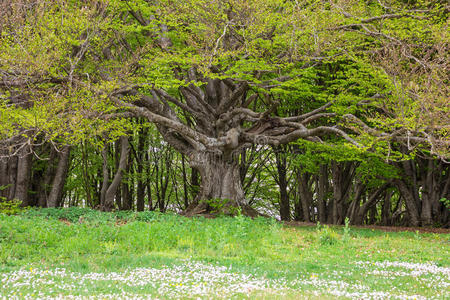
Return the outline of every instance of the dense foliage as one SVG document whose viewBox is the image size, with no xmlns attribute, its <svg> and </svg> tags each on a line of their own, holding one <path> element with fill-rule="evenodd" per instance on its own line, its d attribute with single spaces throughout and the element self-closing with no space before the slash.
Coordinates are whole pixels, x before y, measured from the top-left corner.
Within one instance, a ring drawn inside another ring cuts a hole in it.
<svg viewBox="0 0 450 300">
<path fill-rule="evenodd" d="M 224 1 L 191 0 L 187 1 L 58 1 L 21 0 L 0 4 L 0 198 L 0 202 L 20 200 L 23 206 L 77 206 L 116 210 L 134 210 L 184 211 L 188 215 L 218 213 L 255 215 L 259 212 L 287 219 L 340 224 L 347 218 L 354 224 L 373 223 L 392 225 L 449 225 L 450 176 L 449 147 L 448 7 L 447 1 L 284 1 L 280 0 Z"/>
</svg>

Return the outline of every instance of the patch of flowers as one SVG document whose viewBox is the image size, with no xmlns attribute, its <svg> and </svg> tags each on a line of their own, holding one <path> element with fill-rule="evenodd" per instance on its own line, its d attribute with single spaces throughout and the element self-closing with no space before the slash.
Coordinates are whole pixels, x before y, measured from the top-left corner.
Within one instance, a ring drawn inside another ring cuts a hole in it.
<svg viewBox="0 0 450 300">
<path fill-rule="evenodd" d="M 438 297 L 448 297 L 450 294 L 450 268 L 446 267 L 440 267 L 432 263 L 423 263 L 401 262 L 389 261 L 377 262 L 359 261 L 355 263 L 361 270 L 361 274 L 368 275 L 373 275 L 379 277 L 383 277 L 392 280 L 404 277 L 409 278 L 407 285 L 410 285 L 414 283 L 436 290 L 436 294 L 432 297 L 440 298 Z M 415 295 L 414 299 L 420 299 L 420 297 Z"/>
<path fill-rule="evenodd" d="M 88 273 L 84 274 L 70 271 L 60 268 L 49 270 L 36 270 L 31 268 L 0 274 L 0 299 L 7 299 L 154 299 L 159 297 L 168 298 L 211 298 L 250 297 L 256 294 L 269 295 L 277 298 L 287 294 L 307 292 L 316 296 L 327 295 L 338 297 L 365 299 L 426 299 L 420 295 L 410 295 L 403 293 L 399 290 L 379 291 L 372 290 L 360 282 L 348 282 L 343 279 L 352 274 L 344 273 L 340 274 L 335 271 L 324 274 L 300 274 L 295 280 L 284 278 L 276 279 L 235 272 L 229 267 L 212 265 L 193 261 L 185 260 L 181 264 L 159 268 L 138 268 L 126 270 L 122 272 Z M 399 262 L 357 262 L 354 272 L 368 271 L 364 274 L 383 276 L 410 276 L 417 277 L 424 276 L 424 282 L 430 278 L 425 276 L 439 276 L 439 280 L 434 277 L 432 279 L 442 287 L 448 287 L 449 281 L 450 268 L 445 268 L 430 264 L 414 264 Z M 436 299 L 443 295 L 436 293 Z"/>
</svg>

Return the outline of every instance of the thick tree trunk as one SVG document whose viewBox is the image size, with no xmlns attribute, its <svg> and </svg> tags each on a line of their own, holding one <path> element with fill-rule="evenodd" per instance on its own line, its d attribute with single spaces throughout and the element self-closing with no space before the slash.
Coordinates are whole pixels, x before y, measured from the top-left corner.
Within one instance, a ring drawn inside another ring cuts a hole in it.
<svg viewBox="0 0 450 300">
<path fill-rule="evenodd" d="M 190 178 L 191 184 L 190 183 L 191 189 L 191 193 L 192 199 L 196 199 L 198 195 L 200 188 L 199 177 L 199 173 L 197 169 L 193 168 L 191 168 L 191 180 Z"/>
<path fill-rule="evenodd" d="M 374 208 L 377 203 L 380 199 L 381 194 L 384 192 L 389 185 L 387 184 L 383 184 L 383 185 L 370 194 L 370 196 L 366 202 L 361 206 L 358 209 L 354 219 L 354 224 L 357 225 L 362 225 L 366 216 L 367 212 L 371 209 Z M 372 215 L 377 211 L 370 211 L 371 212 L 371 216 L 369 219 L 370 224 L 374 224 L 372 222 L 376 216 Z M 357 204 L 359 207 L 359 200 Z"/>
<path fill-rule="evenodd" d="M 28 206 L 28 194 L 30 183 L 32 167 L 32 163 L 33 155 L 30 153 L 24 153 L 28 150 L 24 150 L 24 152 L 19 158 L 17 166 L 17 180 L 15 188 L 14 199 L 18 199 L 22 202 L 21 206 Z"/>
<path fill-rule="evenodd" d="M 401 163 L 403 167 L 404 174 L 405 174 L 407 179 L 408 185 L 410 185 L 413 198 L 414 198 L 415 204 L 420 215 L 421 205 L 421 200 L 419 194 L 419 188 L 416 164 L 414 160 L 410 160 L 408 161 L 402 161 Z"/>
<path fill-rule="evenodd" d="M 356 181 L 358 182 L 354 185 L 355 192 L 354 190 L 354 199 L 349 208 L 349 212 L 348 210 L 347 215 L 348 216 L 351 224 L 358 225 L 362 225 L 364 220 L 365 212 L 360 205 L 362 199 L 365 200 L 366 189 L 366 185 L 360 181 Z M 364 203 L 363 206 L 365 205 Z"/>
<path fill-rule="evenodd" d="M 201 177 L 200 190 L 194 202 L 185 210 L 185 215 L 190 216 L 200 214 L 213 214 L 222 213 L 232 215 L 237 214 L 239 209 L 243 214 L 251 216 L 256 216 L 257 212 L 250 208 L 245 201 L 244 194 L 239 175 L 239 166 L 236 160 L 231 159 L 227 160 L 213 154 L 204 152 L 197 152 L 190 155 L 190 161 L 191 167 L 197 169 Z"/>
<path fill-rule="evenodd" d="M 434 176 L 435 167 L 433 159 L 429 159 L 427 165 L 426 170 L 424 170 L 425 176 L 422 187 L 421 208 L 421 222 L 422 226 L 429 226 L 433 224 L 432 203 L 434 199 L 433 198 Z"/>
<path fill-rule="evenodd" d="M 414 195 L 409 186 L 401 179 L 397 179 L 396 178 L 395 183 L 401 194 L 406 204 L 407 212 L 410 218 L 410 225 L 413 226 L 419 226 L 420 224 L 420 216 L 419 211 L 417 207 Z"/>
<path fill-rule="evenodd" d="M 334 195 L 332 211 L 332 220 L 333 224 L 343 224 L 346 215 L 345 208 L 345 202 L 348 196 L 351 185 L 354 175 L 355 166 L 353 162 L 341 163 L 335 162 L 331 162 L 332 170 L 333 192 Z"/>
<path fill-rule="evenodd" d="M 70 146 L 65 146 L 59 154 L 59 159 L 55 175 L 52 183 L 52 187 L 49 196 L 47 200 L 47 207 L 56 207 L 61 206 L 64 187 L 70 162 Z"/>
<path fill-rule="evenodd" d="M 308 173 L 302 173 L 299 169 L 297 176 L 298 185 L 299 193 L 303 213 L 304 221 L 308 222 L 312 221 L 310 212 L 310 208 L 313 200 L 313 194 L 311 190 L 309 182 L 312 176 L 312 174 Z"/>
<path fill-rule="evenodd" d="M 37 203 L 39 207 L 47 207 L 47 203 L 48 197 L 50 191 L 52 180 L 55 176 L 56 169 L 55 162 L 57 155 L 57 153 L 54 147 L 50 147 L 50 151 L 49 160 L 46 167 L 41 181 L 39 186 L 38 199 L 38 203 Z"/>
</svg>

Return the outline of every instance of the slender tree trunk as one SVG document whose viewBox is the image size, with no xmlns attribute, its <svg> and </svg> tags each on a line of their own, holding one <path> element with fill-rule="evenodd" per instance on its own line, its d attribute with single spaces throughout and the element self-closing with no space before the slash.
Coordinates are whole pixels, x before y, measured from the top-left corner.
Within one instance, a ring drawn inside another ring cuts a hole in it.
<svg viewBox="0 0 450 300">
<path fill-rule="evenodd" d="M 304 221 L 303 210 L 299 193 L 298 191 L 298 195 L 296 195 L 292 198 L 295 200 L 294 203 L 294 220 L 297 221 Z"/>
<path fill-rule="evenodd" d="M 3 198 L 7 198 L 8 186 L 9 182 L 8 181 L 8 159 L 5 157 L 0 157 L 0 197 Z M 4 154 L 5 153 L 0 152 L 0 156 Z"/>
<path fill-rule="evenodd" d="M 111 171 L 112 174 L 116 174 L 118 169 L 119 169 L 120 159 L 120 150 L 121 148 L 120 143 L 120 139 L 115 141 L 113 145 L 111 145 L 111 150 L 112 152 L 113 150 L 114 162 L 114 168 L 112 172 Z M 115 197 L 115 202 L 120 210 L 124 209 L 123 208 L 123 194 L 126 194 L 126 191 L 123 191 L 123 184 L 117 187 Z"/>
<path fill-rule="evenodd" d="M 368 224 L 372 224 L 370 225 L 376 224 L 377 209 L 375 204 L 374 206 L 373 204 L 369 210 L 368 220 Z"/>
<path fill-rule="evenodd" d="M 58 155 L 59 159 L 55 175 L 52 183 L 52 187 L 47 201 L 47 207 L 58 207 L 62 203 L 62 199 L 64 188 L 65 183 L 70 162 L 70 146 L 65 146 Z"/>
<path fill-rule="evenodd" d="M 7 190 L 7 196 L 8 200 L 13 200 L 15 196 L 15 192 L 17 183 L 17 176 L 18 160 L 18 156 L 14 156 L 9 158 L 8 163 L 8 178 L 9 186 Z"/>
<path fill-rule="evenodd" d="M 82 154 L 82 162 L 83 168 L 82 166 L 83 180 L 83 186 L 86 196 L 87 206 L 95 207 L 94 206 L 94 202 L 92 201 L 91 186 L 90 179 L 91 177 L 88 170 L 88 156 L 86 147 L 87 147 L 85 143 L 84 142 L 81 146 Z M 100 201 L 98 202 L 102 203 L 102 195 L 100 195 Z"/>
<path fill-rule="evenodd" d="M 137 211 L 144 211 L 145 203 L 145 186 L 144 182 L 141 177 L 138 181 L 137 185 L 136 198 L 136 207 Z"/>
<path fill-rule="evenodd" d="M 153 197 L 152 193 L 151 180 L 151 170 L 149 166 L 150 164 L 150 155 L 148 151 L 146 151 L 146 155 L 145 153 L 147 163 L 146 172 L 146 179 L 147 197 L 148 202 L 149 210 L 152 211 L 154 210 L 153 201 L 152 197 Z"/>
<path fill-rule="evenodd" d="M 120 137 L 121 150 L 121 154 L 120 158 L 119 167 L 111 183 L 107 189 L 104 195 L 104 200 L 102 210 L 107 211 L 111 211 L 114 207 L 114 202 L 116 193 L 119 186 L 122 180 L 123 174 L 126 169 L 128 164 L 129 144 L 127 137 Z M 105 174 L 109 173 L 106 171 L 104 174 L 104 180 L 105 178 Z"/>
<path fill-rule="evenodd" d="M 122 180 L 122 190 L 123 192 L 122 197 L 122 209 L 125 210 L 132 210 L 133 208 L 133 191 L 134 183 L 133 176 L 128 176 L 127 180 L 123 180 L 123 177 Z M 133 163 L 133 159 L 131 155 L 129 155 L 128 158 L 128 163 L 126 169 L 125 174 L 132 174 L 131 169 L 131 167 Z"/>
<path fill-rule="evenodd" d="M 138 138 L 139 138 L 138 142 L 137 159 L 137 187 L 136 198 L 137 196 L 136 205 L 137 211 L 144 211 L 145 201 L 145 191 L 144 172 L 145 150 L 145 140 L 147 137 L 148 132 L 147 128 L 142 128 L 139 132 Z"/>
<path fill-rule="evenodd" d="M 450 199 L 450 164 L 445 171 L 444 175 L 446 179 L 442 182 L 441 189 L 439 192 L 439 199 L 445 198 L 446 199 Z M 438 221 L 438 222 L 444 226 L 449 227 L 450 227 L 450 208 L 446 207 L 443 203 L 439 203 L 439 209 L 437 215 L 439 216 Z"/>
<path fill-rule="evenodd" d="M 107 157 L 108 155 L 108 149 L 107 145 L 105 145 L 101 152 L 102 160 L 102 177 L 103 177 L 102 181 L 102 185 L 100 195 L 100 207 L 104 207 L 105 203 L 105 197 L 109 184 L 109 174 Z"/>
<path fill-rule="evenodd" d="M 275 153 L 277 170 L 278 174 L 278 182 L 280 194 L 280 200 L 279 204 L 280 216 L 281 220 L 285 221 L 289 221 L 291 219 L 290 212 L 290 203 L 288 194 L 287 189 L 288 184 L 287 179 L 287 166 L 286 157 L 284 152 L 276 151 L 283 148 L 275 148 Z"/>
<path fill-rule="evenodd" d="M 131 210 L 131 199 L 132 197 L 129 185 L 127 182 L 122 181 L 121 188 L 122 193 L 121 201 L 122 199 L 122 204 L 120 208 L 122 210 Z M 116 202 L 118 205 L 120 204 Z"/>
<path fill-rule="evenodd" d="M 382 209 L 382 225 L 386 226 L 390 226 L 391 214 L 391 201 L 393 193 L 392 191 L 387 191 L 384 198 Z"/>
<path fill-rule="evenodd" d="M 182 159 L 182 173 L 183 183 L 184 201 L 184 209 L 185 209 L 189 206 L 188 187 L 187 177 L 186 168 L 185 157 L 182 153 L 181 155 Z"/>
<path fill-rule="evenodd" d="M 326 223 L 327 219 L 327 206 L 328 182 L 328 169 L 326 164 L 320 166 L 318 185 L 318 205 L 319 221 L 322 223 Z"/>
</svg>

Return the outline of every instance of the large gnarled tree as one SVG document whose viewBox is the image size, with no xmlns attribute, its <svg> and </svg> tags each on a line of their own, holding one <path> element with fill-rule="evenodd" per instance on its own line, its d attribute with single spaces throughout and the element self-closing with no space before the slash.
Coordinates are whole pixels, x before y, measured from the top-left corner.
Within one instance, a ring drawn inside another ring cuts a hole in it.
<svg viewBox="0 0 450 300">
<path fill-rule="evenodd" d="M 109 94 L 115 104 L 155 123 L 166 141 L 190 159 L 191 166 L 199 171 L 202 178 L 201 189 L 196 202 L 187 213 L 200 213 L 212 209 L 207 199 L 227 199 L 225 207 L 240 207 L 247 210 L 238 172 L 238 157 L 242 149 L 251 144 L 271 145 L 276 146 L 300 139 L 306 139 L 320 142 L 323 135 L 336 135 L 359 147 L 357 142 L 337 124 L 343 120 L 355 132 L 371 135 L 375 140 L 391 140 L 409 145 L 430 142 L 435 128 L 421 131 L 403 127 L 380 130 L 372 128 L 353 114 L 358 110 L 332 109 L 333 104 L 342 99 L 341 95 L 330 95 L 325 99 L 304 99 L 299 110 L 306 113 L 288 117 L 279 116 L 279 106 L 291 100 L 302 87 L 302 71 L 329 61 L 340 59 L 373 62 L 379 59 L 381 51 L 403 51 L 397 63 L 404 63 L 405 59 L 426 70 L 434 67 L 421 56 L 426 54 L 412 50 L 410 43 L 414 36 L 402 36 L 404 27 L 413 26 L 424 29 L 428 24 L 422 21 L 441 12 L 433 7 L 426 10 L 408 10 L 399 6 L 387 8 L 378 2 L 363 9 L 358 2 L 323 2 L 314 6 L 298 1 L 192 1 L 163 2 L 132 1 L 122 5 L 122 9 L 131 15 L 138 25 L 132 22 L 124 25 L 141 26 L 145 43 L 143 47 L 140 65 L 141 80 L 134 80 L 135 86 L 128 85 Z M 379 94 L 387 90 L 385 75 L 378 75 L 381 79 L 378 92 L 365 99 L 343 90 L 343 95 L 355 95 L 354 99 L 343 101 L 337 105 L 372 105 L 375 112 L 390 115 L 377 99 L 390 97 Z M 448 147 L 448 140 L 436 145 Z M 429 53 L 439 51 L 432 47 Z"/>
</svg>

